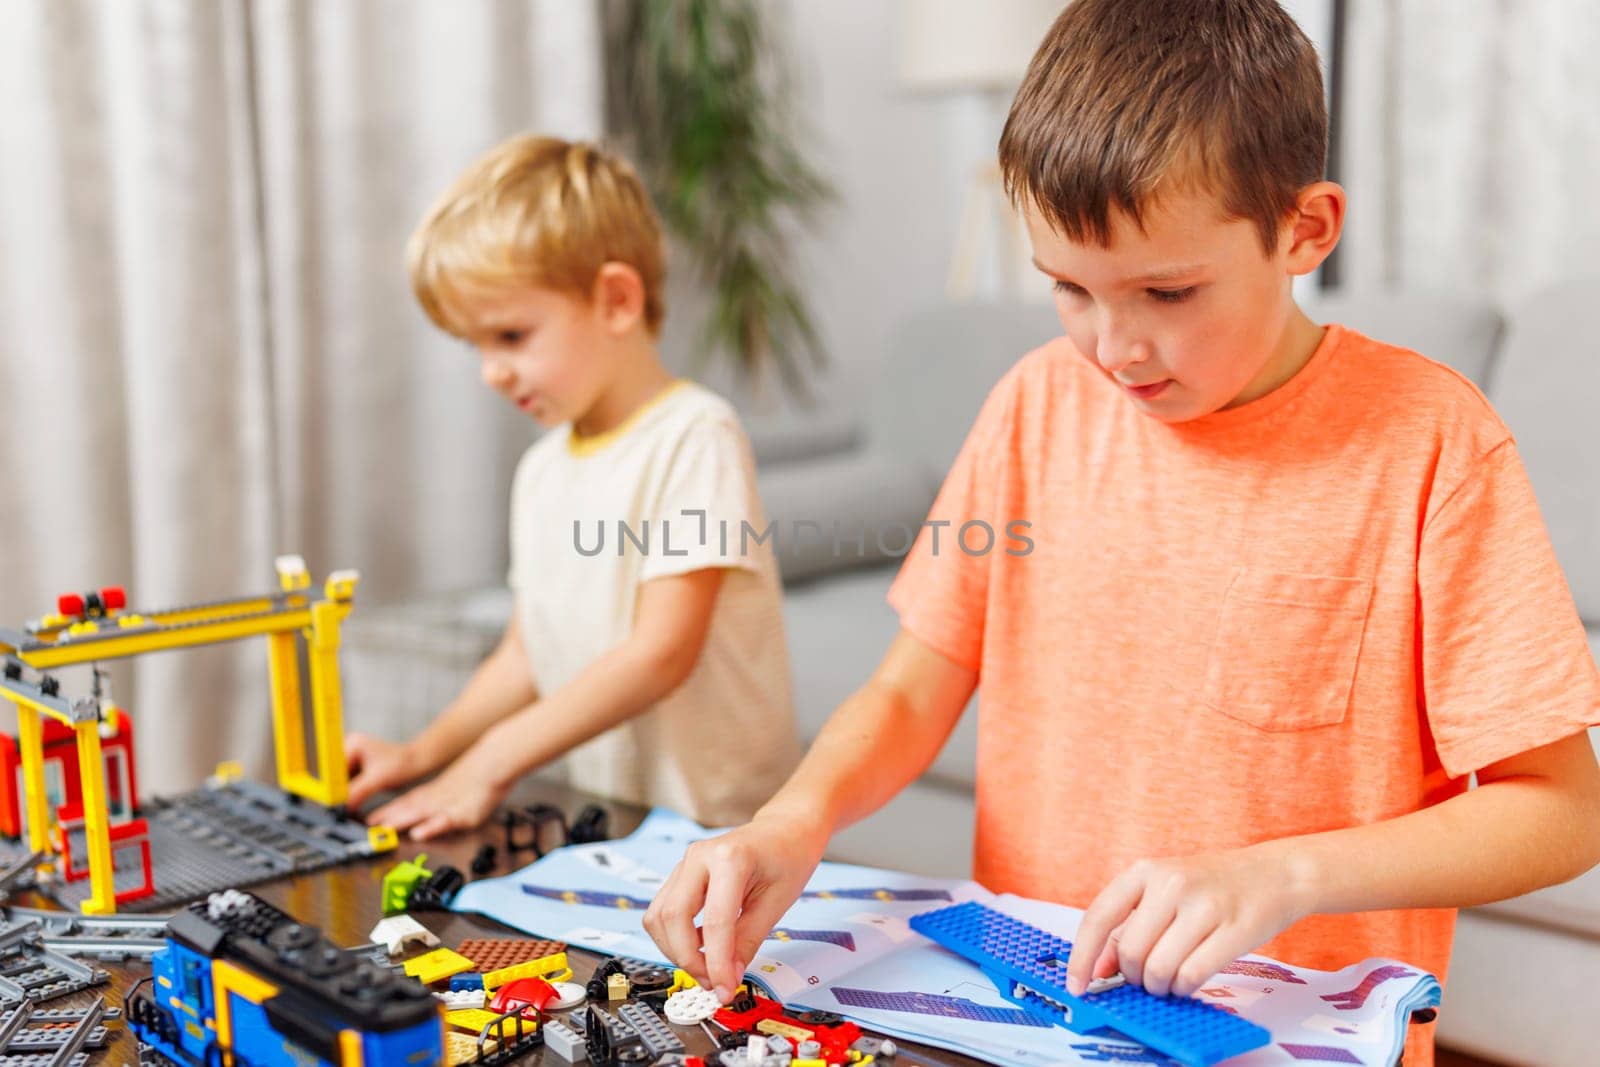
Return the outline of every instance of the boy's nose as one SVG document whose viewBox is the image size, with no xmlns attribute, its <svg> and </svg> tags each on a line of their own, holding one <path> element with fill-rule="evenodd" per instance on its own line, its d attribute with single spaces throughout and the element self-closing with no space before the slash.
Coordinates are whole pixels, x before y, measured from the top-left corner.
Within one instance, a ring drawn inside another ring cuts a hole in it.
<svg viewBox="0 0 1600 1067">
<path fill-rule="evenodd" d="M 1095 353 L 1096 360 L 1106 372 L 1114 374 L 1127 367 L 1148 359 L 1151 353 L 1149 345 L 1145 342 L 1113 334 L 1101 333 L 1097 339 Z"/>
<path fill-rule="evenodd" d="M 498 390 L 503 388 L 510 383 L 512 376 L 510 368 L 500 361 L 492 358 L 484 361 L 481 368 L 481 376 L 485 385 Z"/>
</svg>

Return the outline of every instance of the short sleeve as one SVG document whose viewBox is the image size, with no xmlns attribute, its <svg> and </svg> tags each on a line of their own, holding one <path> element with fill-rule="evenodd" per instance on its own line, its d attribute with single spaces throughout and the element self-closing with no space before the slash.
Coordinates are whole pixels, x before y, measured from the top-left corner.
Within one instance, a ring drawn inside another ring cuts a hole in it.
<svg viewBox="0 0 1600 1067">
<path fill-rule="evenodd" d="M 1443 765 L 1452 775 L 1463 775 L 1491 763 L 1570 736 L 1600 722 L 1600 675 L 1515 445 L 1509 439 L 1487 453 L 1424 525 L 1418 563 L 1422 691 L 1428 721 Z"/>
<path fill-rule="evenodd" d="M 753 454 L 747 439 L 736 423 L 718 416 L 695 419 L 676 443 L 664 469 L 659 491 L 653 494 L 652 521 L 658 539 L 646 556 L 640 576 L 643 581 L 714 568 L 729 568 L 760 572 L 763 537 L 767 534 L 764 512 L 757 491 Z"/>
<path fill-rule="evenodd" d="M 930 512 L 889 592 L 888 601 L 898 614 L 902 628 L 942 655 L 975 672 L 980 671 L 993 552 L 969 552 L 963 549 L 963 534 L 971 534 L 967 543 L 981 542 L 987 535 L 964 529 L 971 524 L 985 524 L 998 536 L 1003 536 L 1004 524 L 997 519 L 995 501 L 1001 445 L 1009 419 L 1004 383 L 987 400 L 944 481 Z"/>
</svg>

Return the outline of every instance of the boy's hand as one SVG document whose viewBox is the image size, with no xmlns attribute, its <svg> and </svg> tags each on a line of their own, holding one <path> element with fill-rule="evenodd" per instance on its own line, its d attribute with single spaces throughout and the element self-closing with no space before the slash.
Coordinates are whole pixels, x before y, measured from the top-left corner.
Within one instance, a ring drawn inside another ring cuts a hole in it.
<svg viewBox="0 0 1600 1067">
<path fill-rule="evenodd" d="M 369 823 L 392 826 L 399 831 L 409 830 L 412 840 L 423 841 L 447 832 L 474 828 L 486 821 L 510 790 L 510 782 L 484 765 L 475 752 L 469 751 L 457 759 L 434 779 L 409 791 L 377 809 L 369 818 Z"/>
<path fill-rule="evenodd" d="M 346 804 L 351 810 L 358 809 L 376 794 L 406 785 L 425 772 L 410 746 L 359 733 L 354 733 L 346 736 L 344 744 L 349 779 Z"/>
<path fill-rule="evenodd" d="M 1285 851 L 1279 842 L 1215 854 L 1141 861 L 1132 865 L 1105 887 L 1089 907 L 1079 927 L 1068 965 L 1068 990 L 1081 996 L 1091 978 L 1110 977 L 1120 971 L 1127 980 L 1157 995 L 1190 996 L 1228 963 L 1254 950 L 1308 913 Z"/>
<path fill-rule="evenodd" d="M 655 896 L 643 919 L 644 927 L 664 953 L 703 985 L 713 989 L 720 1002 L 727 1003 L 743 978 L 744 971 L 775 924 L 798 897 L 820 861 L 828 838 L 824 827 L 803 818 L 758 814 L 751 823 L 719 836 L 693 843 Z M 700 927 L 695 925 L 695 916 L 704 914 Z"/>
</svg>

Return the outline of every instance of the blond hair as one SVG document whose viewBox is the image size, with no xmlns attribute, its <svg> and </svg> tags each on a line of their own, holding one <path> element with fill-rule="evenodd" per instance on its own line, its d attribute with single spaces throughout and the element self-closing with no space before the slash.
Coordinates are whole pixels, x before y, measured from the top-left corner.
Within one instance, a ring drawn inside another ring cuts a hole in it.
<svg viewBox="0 0 1600 1067">
<path fill-rule="evenodd" d="M 458 336 L 465 332 L 459 302 L 523 284 L 566 290 L 588 299 L 601 266 L 611 261 L 631 266 L 642 277 L 645 295 L 644 316 L 649 331 L 657 333 L 664 316 L 664 253 L 660 222 L 641 180 L 629 163 L 595 145 L 524 134 L 505 141 L 475 161 L 437 200 L 409 239 L 406 256 L 412 287 L 421 306 L 438 327 Z"/>
<path fill-rule="evenodd" d="M 1075 0 L 1065 8 L 1039 46 L 1012 105 L 998 148 L 1005 187 L 1015 202 L 1037 208 L 1056 230 L 1076 242 L 1088 237 L 1108 245 L 1112 207 L 1136 220 L 1164 188 L 1193 181 L 1217 195 L 1229 216 L 1252 221 L 1269 256 L 1276 248 L 1280 225 L 1293 208 L 1300 189 L 1324 176 L 1328 119 L 1316 51 L 1292 18 L 1273 0 Z"/>
</svg>

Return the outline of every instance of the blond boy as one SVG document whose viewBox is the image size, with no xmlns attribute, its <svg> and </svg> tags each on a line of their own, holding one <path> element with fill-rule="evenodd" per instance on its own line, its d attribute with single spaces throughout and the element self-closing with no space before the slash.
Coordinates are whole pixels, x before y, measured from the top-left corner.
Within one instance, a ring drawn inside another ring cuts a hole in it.
<svg viewBox="0 0 1600 1067">
<path fill-rule="evenodd" d="M 503 639 L 457 697 L 422 733 L 402 745 L 359 734 L 347 738 L 351 805 L 435 774 L 372 812 L 370 820 L 409 830 L 417 840 L 483 822 L 521 775 L 566 755 L 572 785 L 629 802 L 664 805 L 719 825 L 748 818 L 793 768 L 796 753 L 778 574 L 769 544 L 717 537 L 720 527 L 765 529 L 749 445 L 732 408 L 722 398 L 668 373 L 656 347 L 663 316 L 663 248 L 659 223 L 639 178 L 624 161 L 592 145 L 523 135 L 504 143 L 473 164 L 442 196 L 410 239 L 408 263 L 415 294 L 434 323 L 476 348 L 483 382 L 550 431 L 528 448 L 515 473 L 510 514 L 510 580 L 516 603 Z"/>
</svg>

